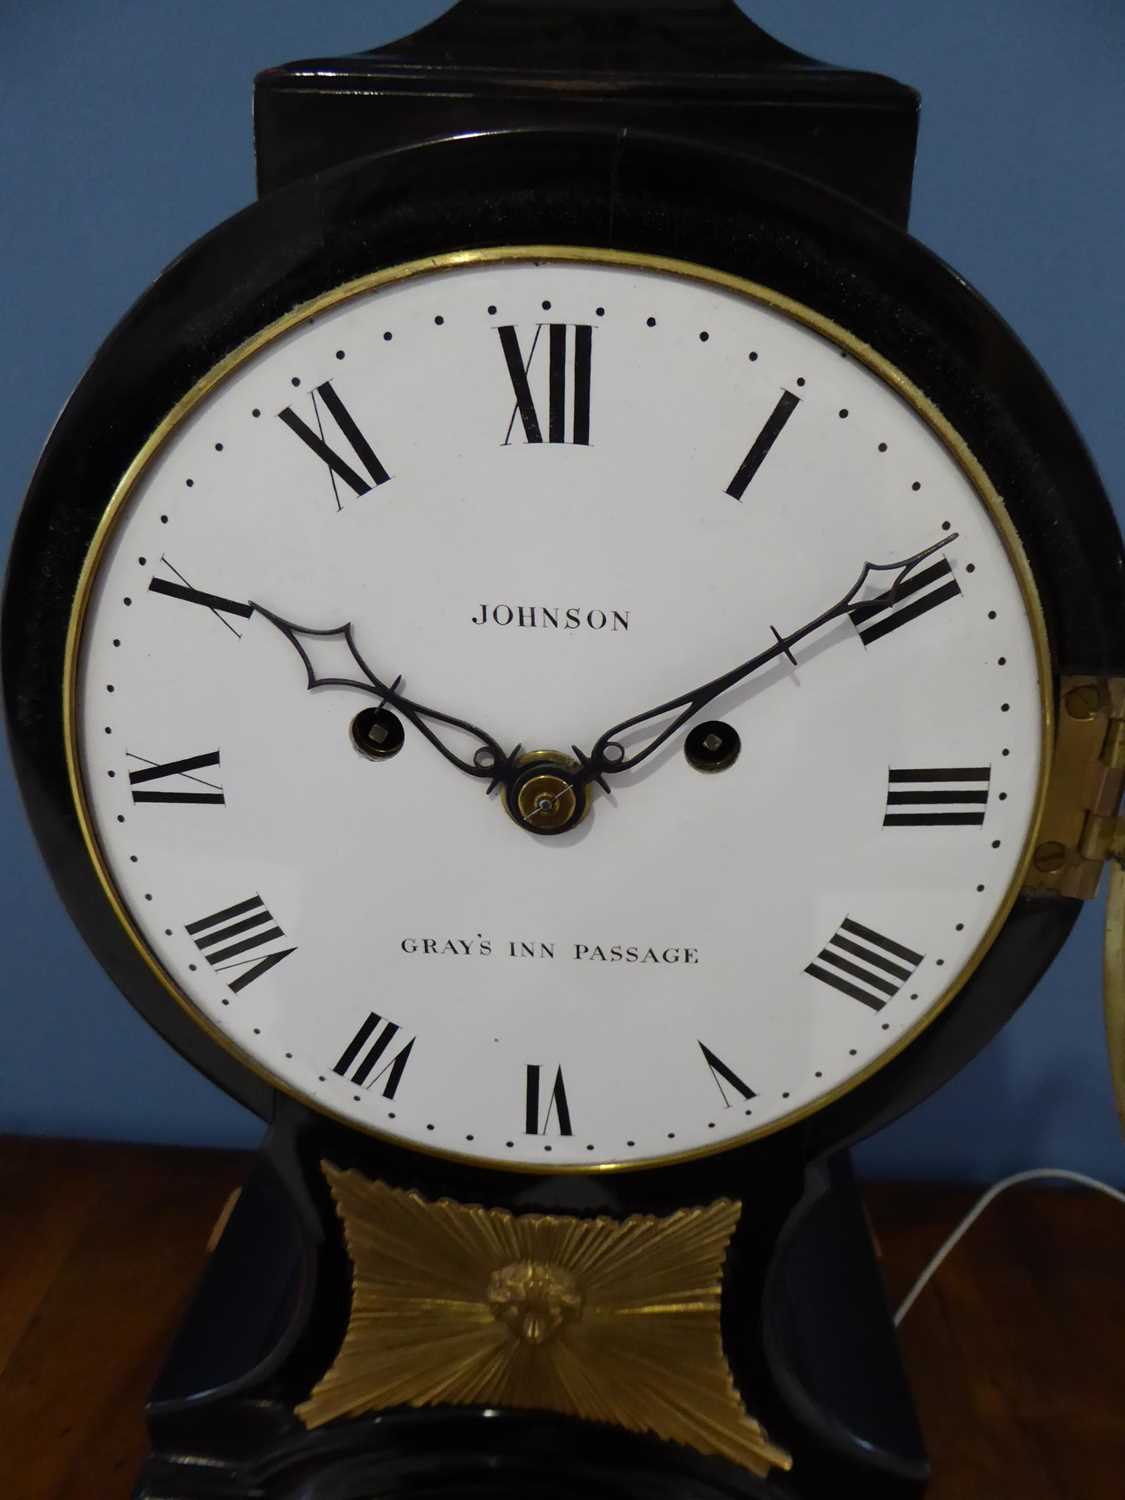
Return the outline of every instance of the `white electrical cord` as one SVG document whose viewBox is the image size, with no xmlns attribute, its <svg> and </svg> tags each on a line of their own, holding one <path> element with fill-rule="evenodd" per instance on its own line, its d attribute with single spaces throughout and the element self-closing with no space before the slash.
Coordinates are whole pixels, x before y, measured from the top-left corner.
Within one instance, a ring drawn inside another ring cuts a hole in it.
<svg viewBox="0 0 1125 1500">
<path fill-rule="evenodd" d="M 899 1326 L 909 1310 L 949 1254 L 992 1201 L 1002 1192 L 1014 1185 L 1034 1179 L 1064 1179 L 1101 1192 L 1125 1205 L 1125 1193 L 1101 1181 L 1080 1173 L 1062 1169 L 1040 1168 L 1018 1173 L 1001 1180 L 988 1189 L 936 1252 L 902 1301 L 894 1315 L 894 1325 Z"/>
</svg>

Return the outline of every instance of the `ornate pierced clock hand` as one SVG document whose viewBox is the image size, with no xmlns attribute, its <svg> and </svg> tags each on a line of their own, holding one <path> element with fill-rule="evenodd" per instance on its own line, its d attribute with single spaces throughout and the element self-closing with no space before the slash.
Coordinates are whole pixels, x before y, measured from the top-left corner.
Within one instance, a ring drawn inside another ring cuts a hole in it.
<svg viewBox="0 0 1125 1500">
<path fill-rule="evenodd" d="M 491 736 L 471 723 L 407 699 L 398 690 L 403 677 L 399 674 L 391 684 L 383 683 L 368 667 L 356 644 L 351 623 L 331 629 L 316 629 L 296 624 L 252 601 L 250 607 L 272 623 L 297 651 L 305 668 L 308 690 L 330 686 L 354 687 L 378 699 L 380 708 L 391 705 L 405 718 L 450 762 L 468 775 L 494 783 L 505 781 L 510 773 L 510 763 L 517 752 L 509 756 Z M 302 641 L 303 637 L 323 640 L 334 639 L 343 642 L 358 672 L 346 675 L 325 675 L 318 671 Z M 426 720 L 432 720 L 463 732 L 481 742 L 470 760 L 455 753 L 430 727 Z"/>
<path fill-rule="evenodd" d="M 958 532 L 952 533 L 905 560 L 882 564 L 865 562 L 857 580 L 838 602 L 795 631 L 783 637 L 772 627 L 775 644 L 737 667 L 676 698 L 620 722 L 601 735 L 587 756 L 574 747 L 581 765 L 574 778 L 576 785 L 596 780 L 605 788 L 603 777 L 607 774 L 633 769 L 653 753 L 708 703 L 771 661 L 783 655 L 794 661 L 790 647 L 831 621 L 849 612 L 855 605 L 856 598 L 870 575 L 877 572 L 896 572 L 897 576 L 889 591 L 868 602 L 886 607 L 894 604 L 909 575 L 918 564 L 957 539 Z M 642 749 L 633 755 L 627 755 L 617 736 L 636 726 L 678 710 L 683 710 Z"/>
<path fill-rule="evenodd" d="M 794 661 L 790 647 L 830 621 L 848 612 L 871 573 L 896 572 L 892 588 L 869 603 L 885 606 L 894 604 L 910 573 L 919 563 L 958 538 L 955 532 L 906 559 L 884 564 L 865 562 L 857 580 L 838 602 L 786 637 L 773 628 L 775 644 L 739 666 L 670 701 L 633 716 L 604 732 L 588 755 L 573 745 L 574 761 L 545 750 L 521 756 L 521 746 L 507 754 L 493 737 L 469 722 L 409 700 L 398 691 L 401 675 L 387 685 L 372 672 L 358 650 L 350 623 L 331 629 L 315 629 L 298 625 L 254 602 L 250 605 L 282 633 L 298 653 L 306 670 L 308 690 L 326 686 L 351 686 L 379 699 L 380 708 L 390 703 L 454 766 L 477 780 L 487 780 L 489 793 L 500 785 L 509 811 L 520 825 L 537 833 L 561 833 L 580 821 L 588 804 L 589 784 L 596 781 L 607 792 L 606 774 L 632 769 L 646 759 L 709 702 L 780 655 Z M 342 641 L 358 674 L 328 675 L 318 671 L 301 638 Z M 627 730 L 678 709 L 682 711 L 640 751 L 629 756 L 616 737 Z M 470 760 L 458 755 L 435 733 L 426 720 L 450 726 L 480 741 Z"/>
</svg>

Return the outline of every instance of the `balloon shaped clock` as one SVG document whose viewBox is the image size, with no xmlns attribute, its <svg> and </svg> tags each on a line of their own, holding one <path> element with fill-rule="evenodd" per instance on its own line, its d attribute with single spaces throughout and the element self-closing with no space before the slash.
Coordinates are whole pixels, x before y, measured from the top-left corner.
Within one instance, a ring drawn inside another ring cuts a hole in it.
<svg viewBox="0 0 1125 1500">
<path fill-rule="evenodd" d="M 871 1496 L 917 1494 L 927 1471 L 844 1149 L 908 1107 L 961 1067 L 1028 995 L 1114 851 L 1125 758 L 1125 632 L 1121 537 L 1080 439 L 1042 375 L 1005 325 L 958 277 L 905 234 L 918 98 L 890 79 L 827 68 L 780 46 L 727 1 L 464 0 L 436 24 L 379 52 L 274 70 L 257 80 L 260 201 L 184 252 L 111 334 L 51 434 L 19 524 L 4 601 L 4 670 L 12 746 L 31 818 L 75 922 L 127 997 L 178 1050 L 272 1127 L 152 1399 L 143 1496 L 814 1496 L 852 1482 Z"/>
</svg>

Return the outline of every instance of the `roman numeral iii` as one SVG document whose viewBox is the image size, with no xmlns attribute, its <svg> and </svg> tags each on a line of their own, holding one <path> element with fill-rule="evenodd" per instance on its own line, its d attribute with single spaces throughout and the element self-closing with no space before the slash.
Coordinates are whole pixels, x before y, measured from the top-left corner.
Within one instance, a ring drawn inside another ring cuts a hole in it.
<svg viewBox="0 0 1125 1500">
<path fill-rule="evenodd" d="M 127 752 L 128 759 L 141 762 L 144 769 L 129 771 L 129 779 L 133 803 L 223 804 L 225 800 L 222 786 L 214 780 L 193 773 L 221 765 L 218 750 L 165 763 L 153 762 L 131 752 Z M 156 782 L 169 782 L 163 786 L 152 786 Z"/>
<path fill-rule="evenodd" d="M 990 766 L 905 769 L 889 769 L 884 826 L 981 826 L 984 822 L 989 794 Z"/>
<path fill-rule="evenodd" d="M 394 1052 L 391 1046 L 400 1031 L 400 1025 L 374 1013 L 370 1013 L 333 1067 L 335 1073 L 357 1085 L 370 1088 L 378 1082 L 383 1081 L 382 1093 L 385 1098 L 393 1100 L 417 1038 L 411 1037 Z"/>
<path fill-rule="evenodd" d="M 538 324 L 525 358 L 516 328 L 507 324 L 497 329 L 515 401 L 503 443 L 509 446 L 518 417 L 527 443 L 543 443 L 543 427 L 532 386 L 533 367 L 539 386 L 544 362 L 541 351 L 546 344 L 546 441 L 553 444 L 589 445 L 590 439 L 592 325 Z"/>
<path fill-rule="evenodd" d="M 881 1010 L 899 991 L 923 961 L 923 955 L 849 918 L 845 919 L 829 942 L 804 971 L 825 984 L 876 1011 Z"/>
<path fill-rule="evenodd" d="M 230 989 L 236 994 L 295 951 L 295 947 L 263 952 L 257 951 L 285 935 L 258 895 L 248 899 L 187 925 L 185 929 L 210 965 L 221 973 L 235 968 L 241 971 L 229 982 Z"/>
<path fill-rule="evenodd" d="M 525 1132 L 530 1135 L 546 1134 L 550 1129 L 553 1116 L 559 1134 L 565 1136 L 573 1135 L 571 1119 L 561 1066 L 556 1069 L 554 1083 L 545 1101 L 541 1098 L 545 1081 L 541 1077 L 541 1065 L 526 1065 L 526 1095 Z"/>
<path fill-rule="evenodd" d="M 884 636 L 926 613 L 943 603 L 960 595 L 961 591 L 948 561 L 943 558 L 907 577 L 891 599 L 891 591 L 868 602 L 855 606 L 849 610 L 850 618 L 865 646 L 869 646 Z"/>
<path fill-rule="evenodd" d="M 311 391 L 312 412 L 316 430 L 288 405 L 278 413 L 280 420 L 327 466 L 338 511 L 342 508 L 337 479 L 347 485 L 357 497 L 366 494 L 373 487 L 386 482 L 390 477 L 354 418 L 330 382 L 324 382 Z M 330 416 L 351 450 L 350 460 L 329 444 L 325 436 L 324 411 Z"/>
</svg>

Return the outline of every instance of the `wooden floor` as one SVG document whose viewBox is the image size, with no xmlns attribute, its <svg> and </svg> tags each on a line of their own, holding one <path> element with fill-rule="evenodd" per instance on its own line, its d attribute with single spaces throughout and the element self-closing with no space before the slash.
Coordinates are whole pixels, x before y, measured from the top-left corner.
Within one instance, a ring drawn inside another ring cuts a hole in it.
<svg viewBox="0 0 1125 1500">
<path fill-rule="evenodd" d="M 144 1448 L 142 1404 L 201 1265 L 213 1224 L 246 1171 L 247 1157 L 237 1153 L 65 1143 L 0 1137 L 0 1500 L 127 1500 Z M 1125 1495 L 1125 1208 L 1100 1196 L 1016 1187 L 988 1210 L 919 1301 L 903 1325 L 903 1348 L 936 1472 L 927 1500 L 1122 1500 Z M 879 1184 L 866 1192 L 891 1298 L 896 1300 L 974 1199 L 972 1191 Z"/>
</svg>

